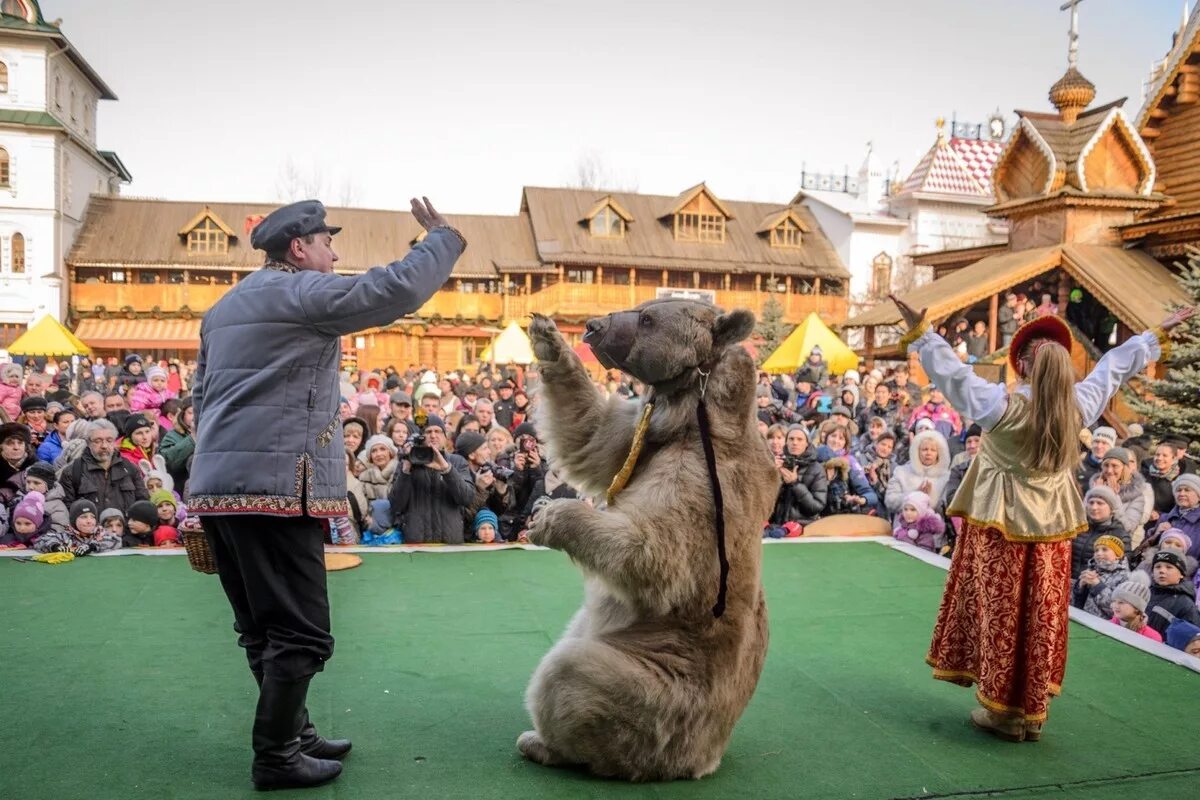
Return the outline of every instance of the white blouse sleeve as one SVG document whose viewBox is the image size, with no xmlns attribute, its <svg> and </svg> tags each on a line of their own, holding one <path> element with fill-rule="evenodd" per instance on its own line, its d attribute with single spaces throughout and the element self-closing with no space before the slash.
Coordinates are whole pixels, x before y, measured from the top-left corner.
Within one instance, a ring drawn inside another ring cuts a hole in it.
<svg viewBox="0 0 1200 800">
<path fill-rule="evenodd" d="M 1075 395 L 1086 427 L 1092 425 L 1100 416 L 1109 401 L 1124 383 L 1143 370 L 1148 364 L 1161 358 L 1161 347 L 1158 335 L 1155 331 L 1146 331 L 1109 351 L 1104 355 L 1085 379 L 1075 384 Z"/>
<path fill-rule="evenodd" d="M 989 382 L 974 373 L 973 369 L 962 362 L 944 338 L 932 330 L 928 330 L 909 346 L 909 351 L 918 353 L 922 367 L 934 384 L 943 392 L 951 406 L 963 416 L 974 420 L 983 430 L 990 430 L 1002 417 L 1008 406 L 1008 392 L 1006 386 Z"/>
</svg>

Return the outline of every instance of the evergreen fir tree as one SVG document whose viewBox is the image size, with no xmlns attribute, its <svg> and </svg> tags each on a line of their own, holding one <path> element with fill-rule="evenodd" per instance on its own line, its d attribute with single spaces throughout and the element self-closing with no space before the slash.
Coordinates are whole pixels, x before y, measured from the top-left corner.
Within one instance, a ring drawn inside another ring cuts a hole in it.
<svg viewBox="0 0 1200 800">
<path fill-rule="evenodd" d="M 756 333 L 763 341 L 762 346 L 759 350 L 758 362 L 759 366 L 774 352 L 790 332 L 789 327 L 784 320 L 784 308 L 774 296 L 770 295 L 764 304 L 756 326 Z"/>
<path fill-rule="evenodd" d="M 1131 403 L 1135 410 L 1147 417 L 1149 429 L 1158 434 L 1173 432 L 1193 437 L 1200 433 L 1200 316 L 1185 323 L 1177 329 L 1173 338 L 1165 379 L 1147 382 L 1150 395 L 1146 400 L 1132 399 Z M 1193 304 L 1200 305 L 1200 249 L 1189 248 L 1188 261 L 1178 278 Z"/>
</svg>

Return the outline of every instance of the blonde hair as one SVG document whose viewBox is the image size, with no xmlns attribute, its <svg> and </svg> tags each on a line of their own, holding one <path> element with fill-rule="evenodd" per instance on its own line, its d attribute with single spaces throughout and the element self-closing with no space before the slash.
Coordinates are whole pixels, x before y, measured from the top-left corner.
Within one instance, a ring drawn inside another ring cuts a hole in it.
<svg viewBox="0 0 1200 800">
<path fill-rule="evenodd" d="M 1060 472 L 1074 466 L 1078 451 L 1078 436 L 1083 422 L 1074 394 L 1075 374 L 1069 351 L 1056 342 L 1043 341 L 1036 350 L 1029 378 L 1032 397 L 1031 417 L 1038 422 L 1038 434 L 1026 442 L 1023 455 L 1027 464 L 1036 471 L 1049 473 Z"/>
</svg>

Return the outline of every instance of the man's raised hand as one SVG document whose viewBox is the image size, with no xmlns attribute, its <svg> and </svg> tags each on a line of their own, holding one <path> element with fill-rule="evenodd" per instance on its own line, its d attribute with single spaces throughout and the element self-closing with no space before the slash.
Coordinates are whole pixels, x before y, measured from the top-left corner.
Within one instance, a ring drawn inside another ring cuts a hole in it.
<svg viewBox="0 0 1200 800">
<path fill-rule="evenodd" d="M 415 198 L 411 199 L 411 211 L 414 217 L 423 228 L 428 231 L 436 227 L 448 226 L 448 222 L 432 205 L 426 196 L 419 200 Z"/>
</svg>

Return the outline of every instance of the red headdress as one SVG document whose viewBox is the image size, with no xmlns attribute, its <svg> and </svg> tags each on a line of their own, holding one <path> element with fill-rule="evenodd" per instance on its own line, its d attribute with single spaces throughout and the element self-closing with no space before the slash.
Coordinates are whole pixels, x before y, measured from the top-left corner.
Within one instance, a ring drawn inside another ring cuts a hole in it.
<svg viewBox="0 0 1200 800">
<path fill-rule="evenodd" d="M 1046 339 L 1058 343 L 1070 352 L 1072 337 L 1069 329 L 1062 319 L 1054 315 L 1043 315 L 1021 326 L 1016 332 L 1010 344 L 1008 358 L 1010 365 L 1017 375 L 1025 377 L 1020 364 L 1020 358 L 1029 342 L 1036 339 Z"/>
</svg>

